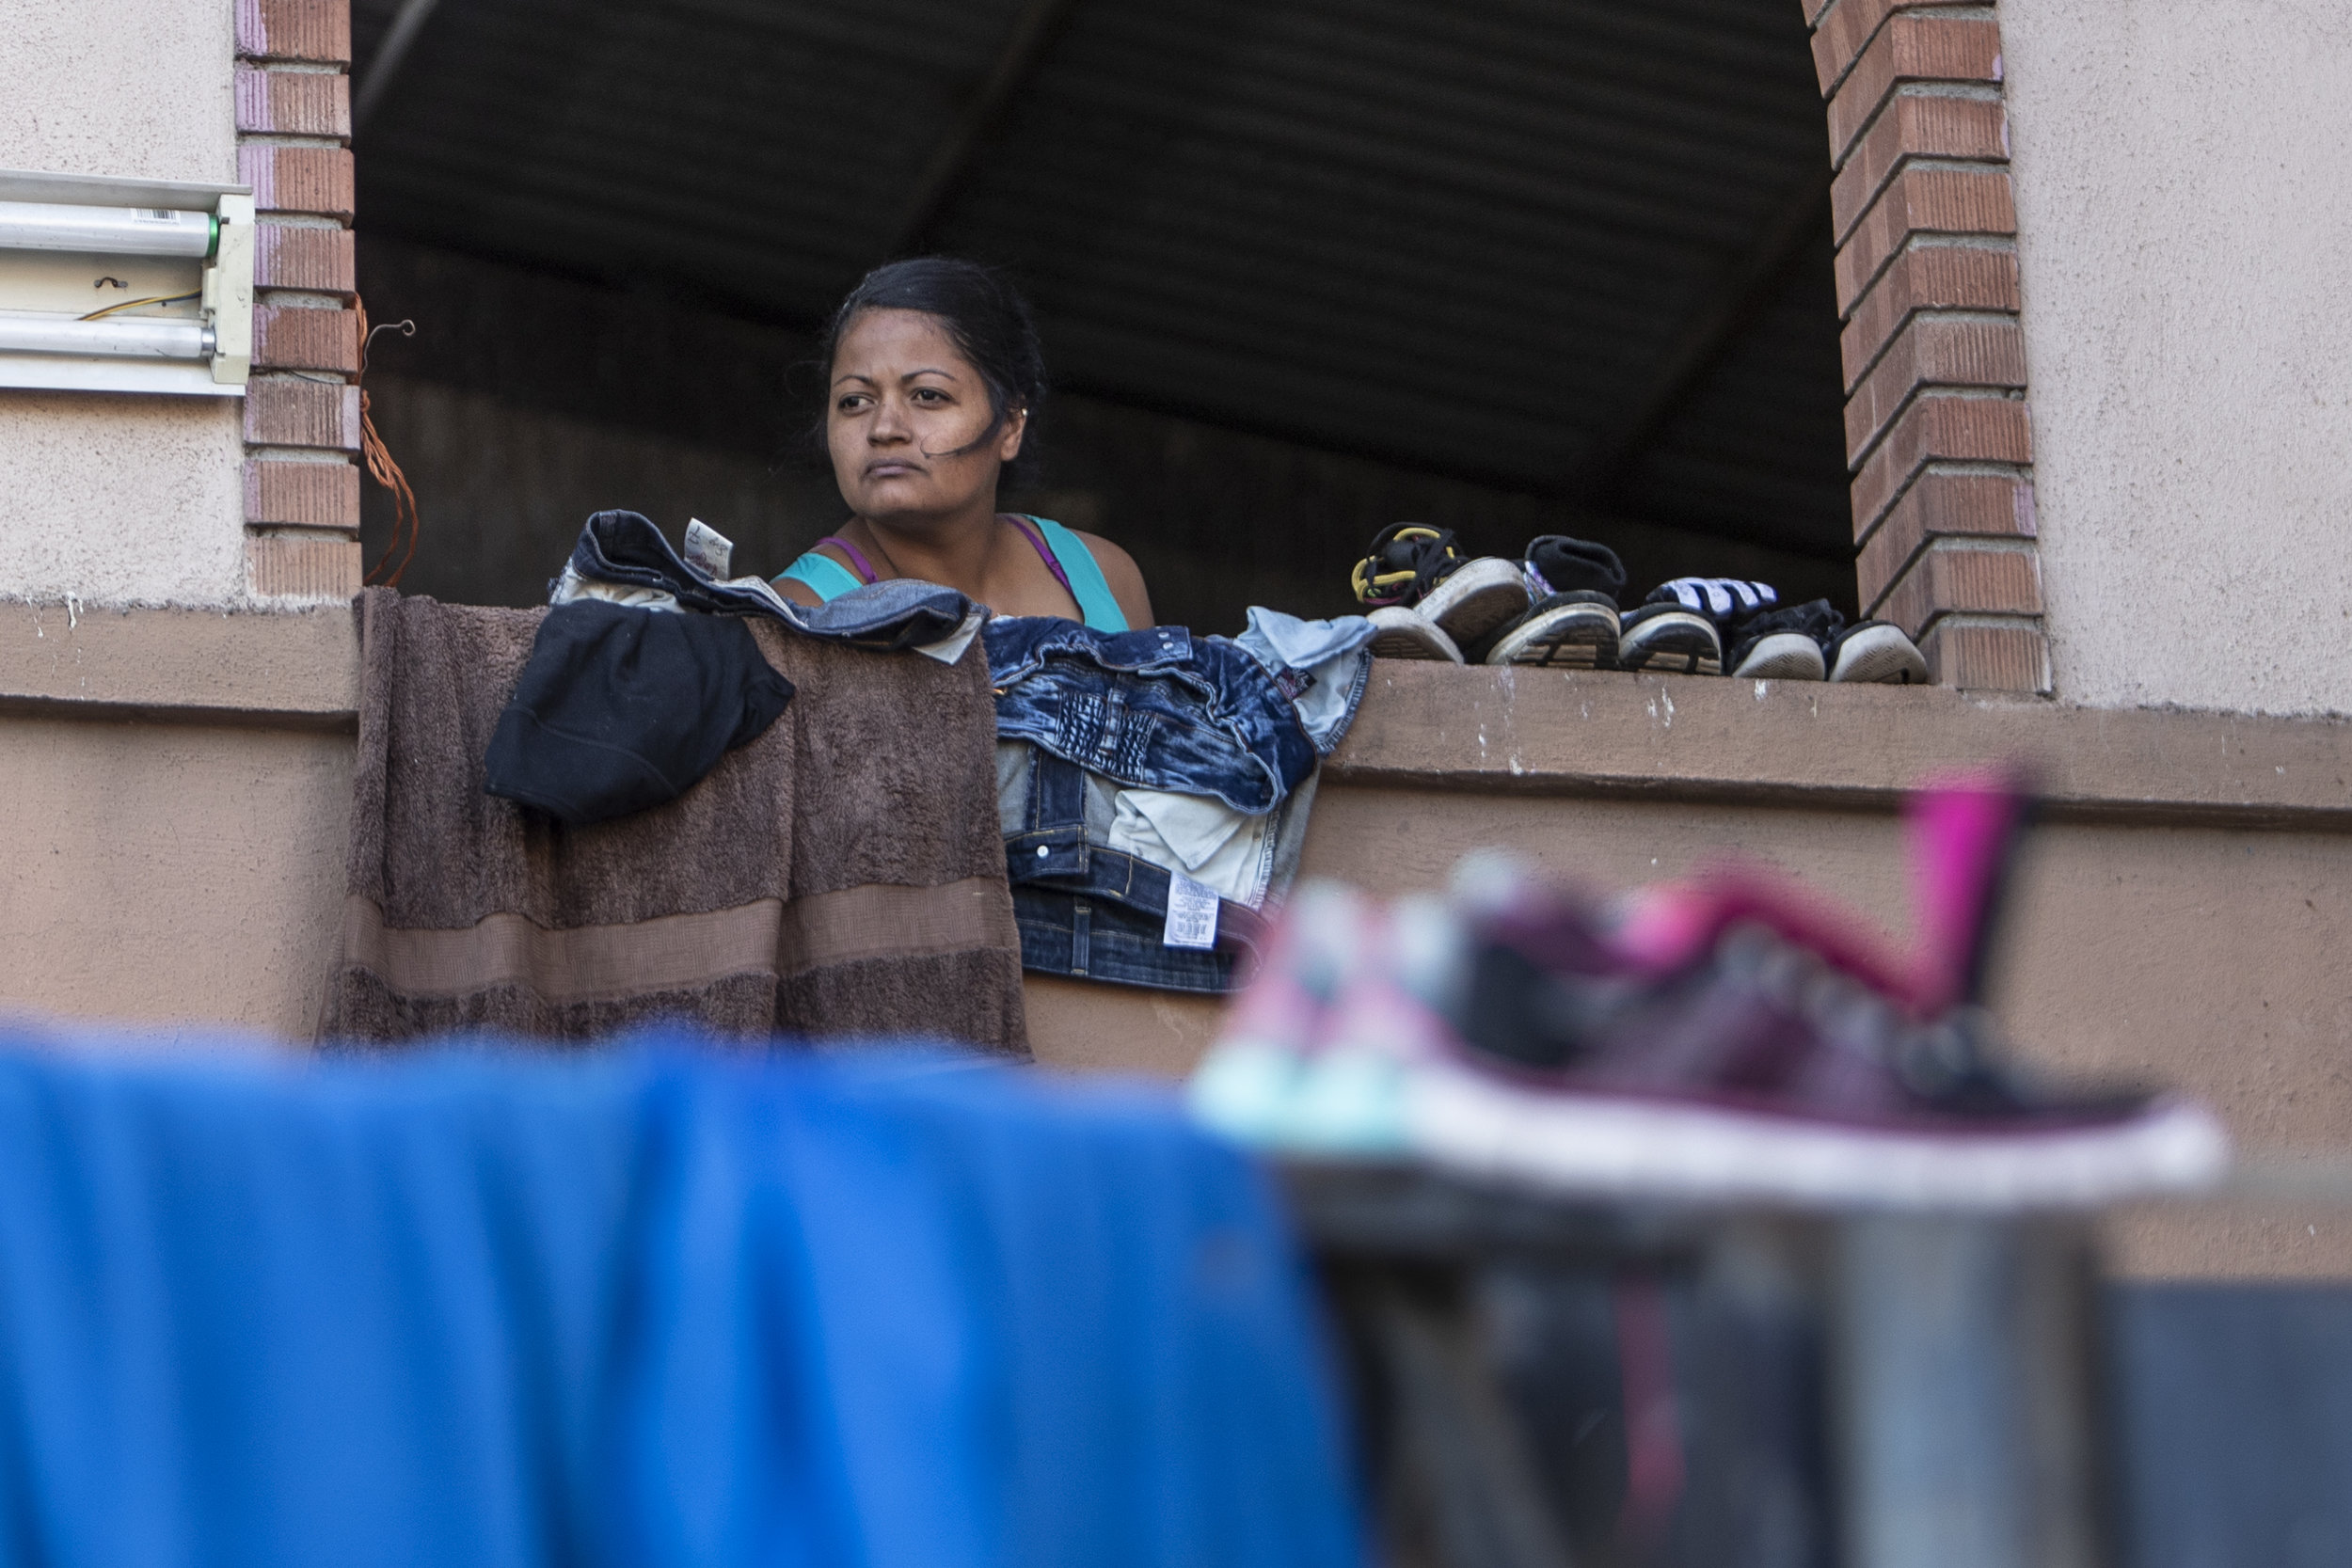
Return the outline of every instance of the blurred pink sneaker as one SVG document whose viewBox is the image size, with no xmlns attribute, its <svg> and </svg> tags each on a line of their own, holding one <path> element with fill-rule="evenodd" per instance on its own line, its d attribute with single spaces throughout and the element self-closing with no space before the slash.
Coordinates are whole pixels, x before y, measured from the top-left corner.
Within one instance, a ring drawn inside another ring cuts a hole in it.
<svg viewBox="0 0 2352 1568">
<path fill-rule="evenodd" d="M 1971 781 L 1931 788 L 1912 802 L 1912 844 L 1921 934 L 1908 961 L 1890 956 L 1864 927 L 1783 882 L 1744 871 L 1656 892 L 1616 930 L 1574 900 L 1520 889 L 1477 911 L 1455 1019 L 1463 1048 L 1417 1080 L 1409 1101 L 1407 1139 L 1418 1152 L 1458 1169 L 1595 1196 L 1842 1206 L 1997 1209 L 2098 1204 L 2143 1193 L 2205 1186 L 2226 1167 L 2226 1139 L 2210 1113 L 2178 1101 L 2134 1092 L 2061 1097 L 2030 1090 L 1990 1060 L 1991 1022 L 1976 1006 L 2025 798 L 2009 783 Z"/>
<path fill-rule="evenodd" d="M 1201 1119 L 1238 1139 L 1259 1144 L 1279 1141 L 1296 1097 L 1308 1057 L 1322 1045 L 1328 1014 L 1364 957 L 1376 918 L 1364 895 L 1335 881 L 1317 880 L 1300 884 L 1273 926 L 1255 977 L 1229 1002 L 1217 1038 L 1187 1084 L 1188 1100 Z"/>
<path fill-rule="evenodd" d="M 2208 1112 L 2176 1101 L 2135 1093 L 2070 1097 L 2037 1095 L 1989 1063 L 1982 1014 L 1963 1008 L 1931 1022 L 1915 1022 L 1811 953 L 1756 926 L 1729 929 L 1710 955 L 1683 973 L 1654 980 L 1546 974 L 1530 986 L 1524 967 L 1478 953 L 1461 1051 L 1417 1075 L 1406 1100 L 1406 1141 L 1415 1152 L 1462 1173 L 1586 1196 L 1805 1206 L 1994 1210 L 2096 1205 L 2137 1195 L 2205 1186 L 2226 1166 L 2226 1140 Z M 1522 990 L 1506 1006 L 1478 994 L 1516 968 Z"/>
</svg>

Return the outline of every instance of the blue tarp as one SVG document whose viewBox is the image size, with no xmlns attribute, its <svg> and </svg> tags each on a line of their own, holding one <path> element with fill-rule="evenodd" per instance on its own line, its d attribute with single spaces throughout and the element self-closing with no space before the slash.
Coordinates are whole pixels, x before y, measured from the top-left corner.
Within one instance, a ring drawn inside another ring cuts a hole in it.
<svg viewBox="0 0 2352 1568">
<path fill-rule="evenodd" d="M 0 1035 L 0 1561 L 87 1565 L 479 1564 L 1168 1565 L 1340 1568 L 1360 1560 L 1343 1444 L 1304 1273 L 1262 1174 L 1146 1089 L 1081 1088 L 943 1057 L 723 1057 L 657 1035 L 590 1058 L 459 1049 L 382 1060 L 92 1059 Z"/>
</svg>

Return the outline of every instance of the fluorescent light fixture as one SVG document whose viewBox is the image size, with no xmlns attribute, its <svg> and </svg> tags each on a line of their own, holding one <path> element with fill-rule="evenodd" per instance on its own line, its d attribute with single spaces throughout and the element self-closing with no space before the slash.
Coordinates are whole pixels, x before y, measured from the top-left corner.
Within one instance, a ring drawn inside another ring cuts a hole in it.
<svg viewBox="0 0 2352 1568">
<path fill-rule="evenodd" d="M 0 169 L 0 387 L 224 396 L 243 396 L 249 377 L 254 336 L 254 281 L 260 237 L 253 198 L 244 186 Z"/>
<path fill-rule="evenodd" d="M 0 352 L 203 360 L 214 352 L 214 332 L 198 320 L 122 316 L 86 321 L 64 316 L 0 311 Z"/>
<path fill-rule="evenodd" d="M 211 213 L 155 208 L 104 207 L 0 200 L 0 248 L 93 252 L 111 255 L 146 255 L 205 258 L 215 247 L 218 225 Z"/>
</svg>

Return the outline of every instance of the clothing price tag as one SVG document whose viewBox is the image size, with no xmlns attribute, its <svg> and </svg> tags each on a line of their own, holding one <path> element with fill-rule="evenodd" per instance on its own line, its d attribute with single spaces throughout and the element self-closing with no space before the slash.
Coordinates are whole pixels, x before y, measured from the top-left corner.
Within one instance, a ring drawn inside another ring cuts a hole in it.
<svg viewBox="0 0 2352 1568">
<path fill-rule="evenodd" d="M 1166 924 L 1163 940 L 1165 947 L 1207 951 L 1215 947 L 1218 914 L 1218 895 L 1212 888 L 1179 872 L 1171 872 Z"/>
<path fill-rule="evenodd" d="M 731 541 L 697 519 L 690 519 L 685 537 L 684 557 L 689 563 L 699 568 L 714 580 L 723 581 L 728 578 L 732 548 Z"/>
</svg>

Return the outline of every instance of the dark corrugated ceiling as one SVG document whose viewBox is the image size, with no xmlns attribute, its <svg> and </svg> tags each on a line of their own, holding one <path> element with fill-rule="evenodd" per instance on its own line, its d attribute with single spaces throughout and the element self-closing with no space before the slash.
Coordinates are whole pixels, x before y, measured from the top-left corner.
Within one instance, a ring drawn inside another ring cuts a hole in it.
<svg viewBox="0 0 2352 1568">
<path fill-rule="evenodd" d="M 588 277 L 661 286 L 736 312 L 794 325 L 818 320 L 865 268 L 909 243 L 1010 264 L 1040 304 L 1057 380 L 1089 394 L 1252 431 L 1823 556 L 1847 550 L 1837 359 L 1830 294 L 1824 131 L 1798 9 L 1791 0 L 1450 0 L 887 1 L 860 5 L 707 0 L 439 0 L 360 133 L 361 229 Z M 905 229 L 927 171 L 958 148 L 1014 39 L 1041 19 L 1040 49 L 1012 77 L 927 219 Z M 358 72 L 363 83 L 399 0 L 357 0 Z M 1661 374 L 1697 347 L 1696 371 L 1679 389 Z"/>
</svg>

